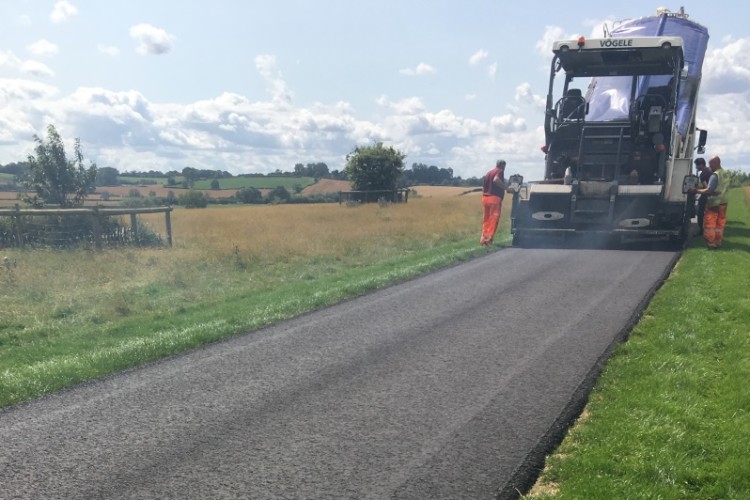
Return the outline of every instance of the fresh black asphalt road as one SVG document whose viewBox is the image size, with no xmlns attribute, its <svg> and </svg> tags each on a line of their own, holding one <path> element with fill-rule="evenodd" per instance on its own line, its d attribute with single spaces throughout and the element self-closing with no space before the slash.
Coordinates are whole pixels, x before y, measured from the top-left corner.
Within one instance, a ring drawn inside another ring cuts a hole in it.
<svg viewBox="0 0 750 500">
<path fill-rule="evenodd" d="M 526 487 L 543 457 L 575 416 L 611 348 L 626 335 L 640 311 L 672 267 L 677 254 L 666 252 L 528 249 L 504 249 L 448 269 L 160 362 L 25 404 L 0 411 L 0 498 L 39 499 L 201 499 L 224 498 L 275 499 L 478 499 L 513 496 L 514 488 Z"/>
</svg>

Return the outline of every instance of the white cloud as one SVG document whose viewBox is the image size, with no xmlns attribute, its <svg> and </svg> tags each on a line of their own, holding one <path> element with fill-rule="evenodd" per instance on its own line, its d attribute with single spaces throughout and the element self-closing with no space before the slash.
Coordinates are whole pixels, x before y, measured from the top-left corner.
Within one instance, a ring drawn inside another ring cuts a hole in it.
<svg viewBox="0 0 750 500">
<path fill-rule="evenodd" d="M 697 116 L 697 126 L 708 131 L 707 156 L 719 155 L 722 159 L 722 164 L 725 168 L 736 169 L 743 167 L 745 171 L 750 171 L 750 165 L 747 161 L 747 152 L 750 148 L 750 140 L 747 136 L 747 130 L 750 125 L 750 90 L 740 94 L 734 93 L 708 94 L 701 91 Z"/>
<path fill-rule="evenodd" d="M 414 68 L 405 68 L 400 70 L 399 73 L 404 75 L 411 76 L 417 76 L 431 74 L 435 73 L 436 71 L 434 67 L 426 63 L 420 63 Z"/>
<path fill-rule="evenodd" d="M 173 47 L 174 37 L 161 28 L 157 28 L 149 24 L 142 23 L 137 25 L 132 26 L 129 31 L 130 36 L 136 41 L 138 45 L 136 49 L 138 53 L 145 55 L 159 55 L 167 53 L 171 51 Z"/>
<path fill-rule="evenodd" d="M 98 44 L 97 47 L 98 52 L 110 56 L 114 57 L 120 55 L 120 49 L 115 46 L 111 46 L 103 44 Z"/>
<path fill-rule="evenodd" d="M 78 12 L 77 8 L 72 4 L 66 0 L 62 0 L 55 3 L 54 7 L 50 15 L 50 19 L 53 23 L 58 24 L 67 21 L 71 17 L 77 14 Z"/>
<path fill-rule="evenodd" d="M 43 38 L 27 46 L 27 50 L 36 56 L 41 56 L 39 57 L 56 55 L 58 52 L 58 46 L 55 44 L 50 42 Z"/>
<path fill-rule="evenodd" d="M 29 75 L 36 77 L 47 78 L 55 75 L 54 71 L 44 64 L 34 60 L 23 60 L 18 57 L 11 51 L 0 51 L 0 68 L 6 67 L 5 68 L 18 71 L 22 74 Z"/>
<path fill-rule="evenodd" d="M 265 54 L 263 55 L 258 55 L 255 59 L 256 68 L 260 74 L 265 80 L 267 84 L 267 89 L 271 95 L 274 103 L 279 104 L 286 104 L 291 103 L 294 94 L 288 89 L 286 83 L 283 79 L 281 72 L 276 68 L 276 57 L 273 55 Z"/>
<path fill-rule="evenodd" d="M 54 71 L 44 64 L 40 62 L 32 60 L 28 60 L 21 63 L 20 69 L 23 74 L 28 74 L 37 77 L 51 77 L 55 75 Z"/>
<path fill-rule="evenodd" d="M 546 26 L 542 37 L 536 42 L 535 46 L 538 54 L 546 58 L 551 58 L 553 42 L 555 41 L 573 38 L 571 35 L 566 35 L 562 27 L 554 26 Z"/>
<path fill-rule="evenodd" d="M 470 57 L 469 62 L 469 64 L 474 65 L 476 65 L 488 57 L 488 52 L 484 49 L 480 49 Z"/>
<path fill-rule="evenodd" d="M 494 62 L 487 67 L 487 72 L 489 76 L 492 80 L 494 80 L 497 72 L 498 66 L 497 62 Z"/>
<path fill-rule="evenodd" d="M 22 62 L 12 51 L 8 50 L 9 51 L 0 51 L 0 68 L 4 66 L 8 68 L 19 68 Z"/>
<path fill-rule="evenodd" d="M 23 160 L 33 149 L 32 135 L 43 128 L 45 118 L 49 110 L 47 106 L 54 102 L 58 94 L 58 90 L 54 87 L 37 81 L 18 79 L 6 79 L 0 78 L 0 149 L 4 162 L 17 161 Z"/>
<path fill-rule="evenodd" d="M 87 157 L 101 166 L 111 166 L 122 170 L 155 169 L 163 171 L 182 168 L 187 164 L 195 167 L 227 170 L 234 173 L 271 172 L 277 169 L 288 170 L 297 162 L 325 161 L 332 170 L 344 168 L 345 156 L 356 146 L 382 141 L 406 153 L 410 162 L 423 162 L 453 168 L 456 175 L 467 177 L 478 175 L 488 161 L 487 153 L 504 152 L 510 159 L 515 148 L 522 150 L 516 135 L 527 134 L 523 120 L 509 113 L 485 122 L 461 116 L 450 110 L 431 111 L 418 96 L 393 101 L 382 95 L 377 101 L 385 113 L 377 122 L 358 119 L 350 103 L 341 101 L 330 104 L 318 103 L 305 107 L 295 107 L 285 98 L 290 92 L 277 69 L 275 56 L 265 55 L 256 57 L 256 69 L 269 82 L 270 98 L 255 102 L 237 93 L 224 93 L 216 97 L 185 105 L 152 103 L 136 91 L 116 92 L 101 88 L 80 88 L 68 96 L 58 96 L 56 88 L 25 80 L 0 80 L 0 125 L 13 123 L 0 133 L 0 164 L 24 158 L 21 146 L 32 149 L 31 134 L 43 130 L 47 123 L 54 123 L 65 137 L 80 137 Z"/>
<path fill-rule="evenodd" d="M 750 38 L 742 38 L 735 40 L 730 40 L 725 46 L 709 51 L 706 55 L 703 68 L 703 89 L 710 92 L 719 94 L 728 93 L 745 93 L 750 85 Z"/>
<path fill-rule="evenodd" d="M 707 156 L 720 155 L 725 168 L 743 170 L 750 173 L 750 164 L 747 159 L 747 153 L 750 149 L 750 140 L 747 136 L 747 131 L 750 126 L 750 59 L 747 52 L 750 48 L 750 38 L 728 38 L 722 41 L 723 45 L 706 52 L 697 113 L 697 123 L 699 127 L 708 131 Z"/>
<path fill-rule="evenodd" d="M 416 97 L 405 98 L 398 101 L 391 101 L 384 94 L 377 99 L 377 103 L 381 106 L 389 109 L 400 115 L 414 115 L 422 113 L 426 111 L 426 107 L 420 98 Z"/>
<path fill-rule="evenodd" d="M 514 101 L 524 104 L 529 104 L 542 111 L 546 106 L 546 98 L 532 92 L 531 86 L 528 82 L 524 82 L 516 87 Z"/>
<path fill-rule="evenodd" d="M 509 114 L 491 118 L 491 125 L 496 131 L 504 133 L 524 131 L 526 129 L 525 122 L 522 118 Z"/>
<path fill-rule="evenodd" d="M 46 102 L 57 97 L 58 91 L 55 87 L 35 81 L 18 79 L 8 79 L 0 78 L 0 108 L 18 106 L 20 105 L 27 106 L 37 105 L 33 102 L 40 103 Z"/>
<path fill-rule="evenodd" d="M 449 151 L 454 146 L 462 142 L 471 141 L 478 137 L 487 136 L 490 132 L 490 125 L 474 119 L 459 116 L 449 110 L 443 110 L 436 112 L 429 111 L 418 97 L 414 97 L 393 101 L 382 95 L 378 100 L 379 105 L 391 112 L 383 121 L 383 129 L 386 138 L 408 154 L 416 154 L 431 150 Z"/>
</svg>

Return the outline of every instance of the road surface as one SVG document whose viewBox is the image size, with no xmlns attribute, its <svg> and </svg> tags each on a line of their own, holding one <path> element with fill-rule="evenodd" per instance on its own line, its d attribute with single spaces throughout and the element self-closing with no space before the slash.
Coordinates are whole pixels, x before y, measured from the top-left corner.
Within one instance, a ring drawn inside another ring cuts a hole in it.
<svg viewBox="0 0 750 500">
<path fill-rule="evenodd" d="M 612 346 L 621 340 L 675 261 L 676 254 L 664 252 L 528 249 L 510 248 L 414 280 L 154 364 L 88 384 L 0 412 L 0 498 L 131 499 L 245 498 L 256 499 L 474 499 L 508 497 L 529 484 L 545 455 L 580 409 Z"/>
</svg>

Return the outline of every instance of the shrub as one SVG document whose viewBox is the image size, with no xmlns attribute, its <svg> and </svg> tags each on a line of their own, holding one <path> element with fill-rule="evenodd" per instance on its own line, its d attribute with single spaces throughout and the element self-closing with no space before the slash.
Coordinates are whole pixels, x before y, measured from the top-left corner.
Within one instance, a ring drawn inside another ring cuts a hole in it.
<svg viewBox="0 0 750 500">
<path fill-rule="evenodd" d="M 238 202 L 249 204 L 260 203 L 262 202 L 262 193 L 257 189 L 253 187 L 244 187 L 237 191 L 234 196 Z"/>
<path fill-rule="evenodd" d="M 131 208 L 137 208 L 154 207 L 163 205 L 163 201 L 159 198 L 155 196 L 150 196 L 148 197 L 131 197 L 125 198 L 121 201 L 120 205 L 124 207 Z"/>
<path fill-rule="evenodd" d="M 180 195 L 179 198 L 179 204 L 187 208 L 205 208 L 208 204 L 208 198 L 203 192 L 199 191 L 189 190 L 188 192 Z"/>
<path fill-rule="evenodd" d="M 282 186 L 278 186 L 268 193 L 267 199 L 269 203 L 283 203 L 287 202 L 291 199 L 291 195 L 287 189 Z"/>
</svg>

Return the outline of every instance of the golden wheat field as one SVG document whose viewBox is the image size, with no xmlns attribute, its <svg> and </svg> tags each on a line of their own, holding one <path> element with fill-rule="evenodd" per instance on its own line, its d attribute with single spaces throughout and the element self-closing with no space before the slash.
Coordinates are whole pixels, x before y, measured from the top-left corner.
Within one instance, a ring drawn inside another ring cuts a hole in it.
<svg viewBox="0 0 750 500">
<path fill-rule="evenodd" d="M 436 238 L 457 238 L 478 232 L 481 216 L 478 196 L 438 196 L 440 197 L 411 199 L 408 203 L 383 206 L 376 204 L 352 206 L 336 204 L 227 206 L 201 210 L 176 209 L 171 216 L 175 249 L 200 253 L 202 257 L 208 259 L 238 251 L 263 261 L 329 255 L 345 256 L 352 253 L 377 252 L 379 247 L 386 247 L 397 242 L 406 246 L 417 245 Z M 148 217 L 157 226 L 162 217 L 155 214 Z"/>
<path fill-rule="evenodd" d="M 265 289 L 281 281 L 306 280 L 347 267 L 360 266 L 441 244 L 478 237 L 481 223 L 481 208 L 478 196 L 439 196 L 412 199 L 403 204 L 348 206 L 344 204 L 216 206 L 204 209 L 175 209 L 171 215 L 173 248 L 121 248 L 98 251 L 89 249 L 69 250 L 32 250 L 2 249 L 0 257 L 7 257 L 5 267 L 0 269 L 0 289 L 4 306 L 0 311 L 0 325 L 43 326 L 53 332 L 57 323 L 69 325 L 79 322 L 103 322 L 113 318 L 157 312 L 168 314 L 182 304 L 220 300 L 222 296 Z M 162 213 L 139 216 L 154 231 L 164 234 L 165 219 Z M 501 227 L 507 227 L 507 206 Z"/>
</svg>

